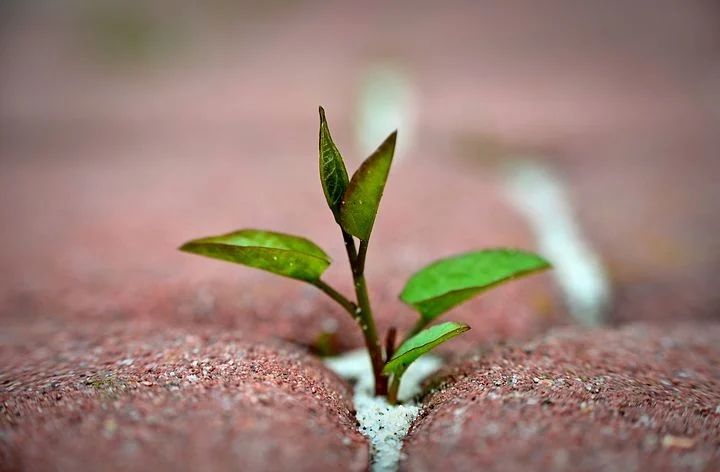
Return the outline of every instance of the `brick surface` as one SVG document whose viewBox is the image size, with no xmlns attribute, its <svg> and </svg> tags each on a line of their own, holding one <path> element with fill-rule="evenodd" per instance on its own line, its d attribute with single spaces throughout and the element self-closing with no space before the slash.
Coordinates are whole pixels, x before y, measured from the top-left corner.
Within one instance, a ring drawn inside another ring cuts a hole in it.
<svg viewBox="0 0 720 472">
<path fill-rule="evenodd" d="M 716 325 L 691 325 L 668 331 L 645 325 L 630 325 L 618 330 L 585 330 L 574 328 L 555 330 L 529 343 L 499 346 L 482 351 L 465 361 L 448 367 L 431 382 L 433 392 L 425 398 L 423 411 L 410 432 L 404 450 L 407 456 L 401 471 L 454 470 L 524 470 L 629 471 L 642 470 L 693 471 L 716 470 L 720 463 L 720 327 Z"/>
<path fill-rule="evenodd" d="M 348 387 L 302 349 L 287 343 L 249 340 L 236 331 L 203 329 L 185 330 L 154 326 L 131 327 L 123 323 L 93 323 L 71 329 L 37 323 L 32 326 L 11 326 L 3 331 L 0 358 L 0 470 L 44 471 L 265 470 L 351 470 L 367 470 L 367 443 L 358 432 Z M 42 340 L 41 347 L 32 342 Z"/>
<path fill-rule="evenodd" d="M 354 109 L 360 77 L 381 57 L 405 72 L 417 97 L 415 141 L 391 174 L 368 257 L 368 281 L 381 329 L 412 324 L 415 315 L 396 298 L 408 274 L 436 258 L 474 248 L 502 245 L 534 249 L 535 239 L 522 217 L 505 201 L 501 182 L 491 169 L 467 170 L 463 138 L 485 136 L 546 160 L 567 180 L 581 228 L 608 265 L 617 297 L 611 322 L 648 321 L 647 325 L 591 333 L 573 328 L 540 337 L 548 327 L 569 322 L 549 273 L 503 286 L 455 310 L 448 318 L 467 322 L 475 328 L 440 351 L 458 356 L 488 345 L 480 358 L 456 365 L 443 390 L 426 398 L 426 414 L 416 425 L 407 449 L 406 471 L 456 468 L 591 470 L 702 470 L 716 465 L 718 444 L 718 326 L 694 327 L 677 323 L 717 320 L 718 231 L 717 184 L 718 77 L 716 11 L 707 2 L 670 0 L 584 4 L 558 0 L 543 3 L 434 2 L 350 4 L 306 1 L 287 9 L 223 11 L 221 21 L 179 4 L 168 16 L 160 3 L 149 2 L 161 41 L 176 21 L 188 27 L 165 56 L 123 66 L 96 55 L 84 8 L 19 9 L 2 28 L 3 60 L 0 94 L 0 407 L 0 470 L 225 470 L 241 464 L 247 470 L 363 470 L 367 465 L 367 445 L 355 431 L 347 387 L 291 342 L 312 346 L 321 331 L 334 333 L 333 348 L 341 351 L 361 344 L 351 320 L 314 288 L 249 269 L 178 252 L 174 248 L 190 238 L 246 227 L 260 227 L 309 236 L 336 259 L 326 278 L 344 292 L 351 292 L 341 241 L 318 186 L 316 164 L 317 104 L 326 106 L 334 135 L 352 169 L 361 161 L 353 149 Z M 488 346 L 508 338 L 511 345 Z"/>
<path fill-rule="evenodd" d="M 602 257 L 616 293 L 616 305 L 611 321 L 620 322 L 643 320 L 661 322 L 677 320 L 718 320 L 720 303 L 713 282 L 720 272 L 720 248 L 716 242 L 720 229 L 720 214 L 716 211 L 720 195 L 720 188 L 712 182 L 720 173 L 720 160 L 716 158 L 720 143 L 715 132 L 701 128 L 692 133 L 679 131 L 676 135 L 642 139 L 641 135 L 633 139 L 585 150 L 586 160 L 567 163 L 563 168 L 569 183 L 577 215 L 588 239 Z"/>
</svg>

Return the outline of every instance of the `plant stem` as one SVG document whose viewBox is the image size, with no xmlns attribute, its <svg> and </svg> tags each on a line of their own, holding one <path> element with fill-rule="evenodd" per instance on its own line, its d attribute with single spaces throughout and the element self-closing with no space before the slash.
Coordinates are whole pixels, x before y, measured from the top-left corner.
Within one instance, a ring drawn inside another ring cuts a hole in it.
<svg viewBox="0 0 720 472">
<path fill-rule="evenodd" d="M 354 273 L 357 261 L 357 253 L 354 241 L 352 235 L 343 230 L 342 231 L 343 238 L 348 258 L 350 263 L 351 269 Z"/>
<path fill-rule="evenodd" d="M 367 253 L 368 241 L 361 241 L 357 258 L 357 272 L 364 275 L 365 263 Z"/>
<path fill-rule="evenodd" d="M 394 373 L 388 392 L 387 396 L 387 400 L 390 405 L 396 405 L 397 403 L 400 380 L 401 376 Z"/>
<path fill-rule="evenodd" d="M 366 346 L 370 356 L 375 383 L 375 396 L 387 395 L 388 378 L 382 374 L 384 361 L 381 343 L 378 336 L 368 294 L 364 271 L 364 263 L 367 250 L 367 241 L 360 241 L 359 253 L 356 252 L 355 243 L 351 236 L 343 230 L 343 235 L 351 266 L 355 290 L 357 298 L 358 308 L 355 314 L 356 320 L 361 328 Z"/>
<path fill-rule="evenodd" d="M 339 304 L 354 318 L 356 317 L 357 305 L 349 300 L 344 296 L 332 287 L 323 281 L 318 279 L 318 280 L 311 282 L 313 285 L 325 293 L 331 298 Z"/>
<path fill-rule="evenodd" d="M 395 345 L 397 334 L 397 330 L 395 327 L 391 327 L 388 331 L 386 336 L 385 347 L 385 358 L 389 361 L 393 357 L 395 350 Z"/>
</svg>

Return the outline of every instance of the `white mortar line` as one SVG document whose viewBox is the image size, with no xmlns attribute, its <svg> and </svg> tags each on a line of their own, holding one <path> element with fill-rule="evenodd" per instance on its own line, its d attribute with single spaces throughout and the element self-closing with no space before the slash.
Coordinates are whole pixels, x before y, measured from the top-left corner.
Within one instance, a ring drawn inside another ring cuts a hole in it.
<svg viewBox="0 0 720 472">
<path fill-rule="evenodd" d="M 393 131 L 398 130 L 398 136 L 394 160 L 395 165 L 406 156 L 414 140 L 416 127 L 415 92 L 409 77 L 397 63 L 385 60 L 370 64 L 363 73 L 356 103 L 356 140 L 361 156 L 366 156 L 373 152 Z"/>
<path fill-rule="evenodd" d="M 586 325 L 599 325 L 605 321 L 606 313 L 611 301 L 611 287 L 604 267 L 601 260 L 584 237 L 580 228 L 574 217 L 570 199 L 562 181 L 553 174 L 550 169 L 536 162 L 527 160 L 514 163 L 507 175 L 506 183 L 511 201 L 528 220 L 536 236 L 539 252 L 549 259 L 554 267 L 552 272 L 564 293 L 569 310 L 574 317 Z"/>
<path fill-rule="evenodd" d="M 411 400 L 422 392 L 420 383 L 443 364 L 439 358 L 426 354 L 411 365 L 403 376 L 398 396 L 403 405 L 390 406 L 384 398 L 372 395 L 374 382 L 370 359 L 365 349 L 350 352 L 338 357 L 325 359 L 326 366 L 342 377 L 355 383 L 353 399 L 357 418 L 360 424 L 360 432 L 367 437 L 370 443 L 370 462 L 371 472 L 397 472 L 402 455 L 401 451 L 404 439 L 412 423 L 420 412 L 420 407 Z"/>
</svg>

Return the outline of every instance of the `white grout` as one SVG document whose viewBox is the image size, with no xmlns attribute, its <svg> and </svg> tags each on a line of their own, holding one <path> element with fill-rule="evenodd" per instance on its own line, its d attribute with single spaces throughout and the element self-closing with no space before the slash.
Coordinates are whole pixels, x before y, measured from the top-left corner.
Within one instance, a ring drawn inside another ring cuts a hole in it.
<svg viewBox="0 0 720 472">
<path fill-rule="evenodd" d="M 586 325 L 599 325 L 605 321 L 606 313 L 611 301 L 611 289 L 609 280 L 601 260 L 584 237 L 580 228 L 574 217 L 571 202 L 562 181 L 547 168 L 538 163 L 529 161 L 521 161 L 514 164 L 510 169 L 506 182 L 511 200 L 518 210 L 524 214 L 532 227 L 537 239 L 539 252 L 550 260 L 554 267 L 552 272 L 564 293 L 569 310 L 574 317 Z"/>
<path fill-rule="evenodd" d="M 326 366 L 344 378 L 355 383 L 354 390 L 354 405 L 357 412 L 356 416 L 360 424 L 360 432 L 367 437 L 370 443 L 370 462 L 371 472 L 397 472 L 402 455 L 402 448 L 404 439 L 412 423 L 420 412 L 420 408 L 412 399 L 422 392 L 421 382 L 440 367 L 442 363 L 438 357 L 426 354 L 412 364 L 403 376 L 398 396 L 403 405 L 390 406 L 383 398 L 373 396 L 373 387 L 374 383 L 369 355 L 366 350 L 356 350 L 338 357 L 325 359 Z"/>
<path fill-rule="evenodd" d="M 358 94 L 356 105 L 356 138 L 361 155 L 366 156 L 373 152 L 393 131 L 398 130 L 398 135 L 394 161 L 397 163 L 407 155 L 414 138 L 416 116 L 415 105 L 415 91 L 409 78 L 397 64 L 389 62 L 379 62 L 370 65 L 364 72 Z"/>
</svg>

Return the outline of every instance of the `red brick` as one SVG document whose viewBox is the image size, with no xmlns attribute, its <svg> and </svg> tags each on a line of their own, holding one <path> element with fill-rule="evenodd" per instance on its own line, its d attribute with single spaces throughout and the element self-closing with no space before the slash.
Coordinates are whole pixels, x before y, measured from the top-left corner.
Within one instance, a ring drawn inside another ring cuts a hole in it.
<svg viewBox="0 0 720 472">
<path fill-rule="evenodd" d="M 49 330 L 38 334 L 38 325 L 27 325 L 10 331 L 15 343 L 3 343 L 0 357 L 3 367 L 0 385 L 0 470 L 51 471 L 260 470 L 367 470 L 367 441 L 358 433 L 348 386 L 300 348 L 283 342 L 250 342 L 236 332 L 213 329 L 185 330 L 154 326 L 134 328 L 121 323 L 98 323 L 71 330 Z M 43 348 L 32 345 L 39 334 L 44 340 Z M 35 330 L 23 344 L 24 330 Z"/>
<path fill-rule="evenodd" d="M 681 129 L 671 136 L 653 137 L 642 135 L 615 143 L 596 143 L 592 152 L 590 143 L 585 143 L 576 150 L 584 158 L 571 161 L 568 157 L 562 167 L 568 178 L 577 215 L 588 239 L 604 260 L 615 292 L 615 307 L 611 321 L 618 322 L 637 321 L 718 320 L 720 301 L 712 283 L 720 274 L 720 251 L 717 242 L 720 231 L 720 213 L 716 210 L 720 199 L 720 187 L 715 184 L 715 176 L 720 174 L 720 160 L 716 158 L 720 143 L 714 130 L 700 128 L 693 131 Z M 641 145 L 634 140 L 651 143 Z"/>
<path fill-rule="evenodd" d="M 529 343 L 502 345 L 479 352 L 474 357 L 446 368 L 434 379 L 432 392 L 425 398 L 423 410 L 407 438 L 404 451 L 409 456 L 400 469 L 405 471 L 448 470 L 566 470 L 589 471 L 612 470 L 656 470 L 660 471 L 715 470 L 720 464 L 720 325 L 681 326 L 669 332 L 646 325 L 631 325 L 617 330 L 566 328 L 553 331 Z"/>
</svg>

